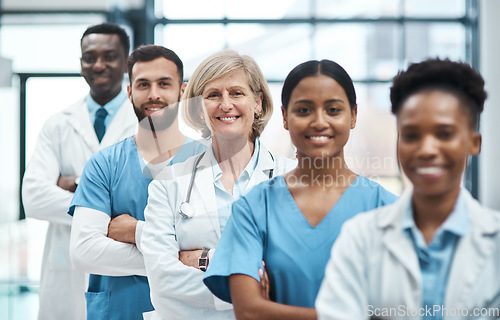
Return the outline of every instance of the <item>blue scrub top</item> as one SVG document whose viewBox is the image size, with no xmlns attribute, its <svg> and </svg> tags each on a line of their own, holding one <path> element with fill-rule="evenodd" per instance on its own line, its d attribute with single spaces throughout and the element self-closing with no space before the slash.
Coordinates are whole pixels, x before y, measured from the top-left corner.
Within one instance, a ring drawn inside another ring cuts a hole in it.
<svg viewBox="0 0 500 320">
<path fill-rule="evenodd" d="M 106 148 L 93 155 L 86 165 L 79 184 L 71 203 L 68 213 L 72 216 L 76 206 L 86 207 L 104 212 L 112 218 L 121 214 L 129 214 L 138 220 L 144 221 L 144 210 L 147 204 L 148 194 L 148 186 L 152 179 L 143 173 L 139 153 L 133 137 L 129 137 L 121 142 Z M 87 319 L 96 320 L 129 320 L 142 319 L 142 313 L 152 311 L 153 307 L 150 300 L 150 291 L 147 278 L 143 276 L 105 276 L 90 274 L 88 292 L 85 293 L 87 302 Z M 207 148 L 199 142 L 188 139 L 172 159 L 169 164 L 186 161 L 184 160 L 203 151 Z"/>
<path fill-rule="evenodd" d="M 213 257 L 210 261 L 204 282 L 214 295 L 230 303 L 229 276 L 233 274 L 244 274 L 259 280 L 258 270 L 263 267 L 260 261 L 264 260 L 270 280 L 270 294 L 272 301 L 289 305 L 313 308 L 316 297 L 323 279 L 326 264 L 329 259 L 332 245 L 338 236 L 344 222 L 359 213 L 394 202 L 397 197 L 375 182 L 360 176 L 351 184 L 331 210 L 316 227 L 312 227 L 297 206 L 282 176 L 278 176 L 255 187 L 246 195 L 233 203 L 231 216 Z"/>
</svg>

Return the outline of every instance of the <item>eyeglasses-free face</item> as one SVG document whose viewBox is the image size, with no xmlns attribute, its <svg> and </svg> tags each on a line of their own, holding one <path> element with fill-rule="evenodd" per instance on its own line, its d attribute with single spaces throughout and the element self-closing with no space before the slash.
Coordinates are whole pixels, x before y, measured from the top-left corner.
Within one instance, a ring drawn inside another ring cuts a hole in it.
<svg viewBox="0 0 500 320">
<path fill-rule="evenodd" d="M 321 157 L 343 157 L 343 149 L 349 138 L 350 130 L 356 125 L 357 108 L 351 109 L 346 93 L 340 84 L 330 77 L 319 74 L 302 79 L 293 90 L 289 101 L 287 110 L 283 109 L 284 127 L 289 131 L 292 142 L 297 149 L 297 156 L 314 158 Z"/>
<path fill-rule="evenodd" d="M 81 64 L 81 74 L 85 79 L 89 86 L 91 95 L 97 102 L 103 105 L 111 100 L 120 92 L 122 86 L 123 78 L 126 66 L 126 58 L 119 36 L 115 34 L 89 34 L 82 39 L 81 47 L 82 55 L 80 60 Z"/>
<path fill-rule="evenodd" d="M 162 130 L 167 128 L 177 119 L 178 107 L 178 102 L 185 86 L 179 78 L 177 67 L 175 63 L 162 57 L 149 61 L 139 61 L 134 64 L 133 69 L 131 83 L 127 87 L 128 95 L 134 107 L 134 110 L 139 121 L 143 119 L 150 115 L 155 123 L 155 130 Z"/>
<path fill-rule="evenodd" d="M 472 128 L 468 112 L 459 99 L 454 94 L 439 90 L 423 90 L 409 97 L 403 104 L 397 116 L 399 137 L 398 138 L 398 154 L 402 169 L 413 184 L 414 192 L 426 196 L 443 196 L 450 192 L 458 192 L 463 174 L 469 155 L 476 155 L 480 152 L 481 135 Z"/>
<path fill-rule="evenodd" d="M 252 127 L 254 120 L 255 114 L 262 111 L 262 95 L 256 95 L 251 89 L 244 70 L 236 70 L 228 75 L 211 81 L 205 86 L 202 94 L 204 109 L 204 119 L 212 135 L 221 137 L 234 135 L 247 137 L 249 139 L 252 132 Z"/>
</svg>

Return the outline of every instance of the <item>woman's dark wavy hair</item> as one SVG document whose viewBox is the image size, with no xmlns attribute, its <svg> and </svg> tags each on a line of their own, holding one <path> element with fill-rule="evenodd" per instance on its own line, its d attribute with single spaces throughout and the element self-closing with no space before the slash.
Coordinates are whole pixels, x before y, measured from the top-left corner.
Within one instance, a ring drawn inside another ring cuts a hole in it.
<svg viewBox="0 0 500 320">
<path fill-rule="evenodd" d="M 406 71 L 401 71 L 394 77 L 392 86 L 390 90 L 391 107 L 392 113 L 397 115 L 405 101 L 412 95 L 423 90 L 431 90 L 436 89 L 448 92 L 457 96 L 464 106 L 470 112 L 471 118 L 471 126 L 476 129 L 480 114 L 483 110 L 487 94 L 484 88 L 485 82 L 481 75 L 468 64 L 461 62 L 455 62 L 448 59 L 443 59 L 435 58 L 416 63 L 411 64 Z"/>
</svg>

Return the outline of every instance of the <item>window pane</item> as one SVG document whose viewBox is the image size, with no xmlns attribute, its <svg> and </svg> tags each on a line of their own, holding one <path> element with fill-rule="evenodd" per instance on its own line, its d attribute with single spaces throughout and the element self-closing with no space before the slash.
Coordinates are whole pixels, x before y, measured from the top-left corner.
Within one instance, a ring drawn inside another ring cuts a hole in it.
<svg viewBox="0 0 500 320">
<path fill-rule="evenodd" d="M 184 70 L 185 78 L 189 78 L 201 61 L 211 54 L 225 47 L 225 32 L 223 24 L 197 24 L 195 25 L 168 25 L 163 28 L 163 38 L 160 44 L 176 52 L 184 63 Z"/>
<path fill-rule="evenodd" d="M 246 25 L 234 24 L 227 27 L 228 47 L 236 50 L 242 54 L 247 54 L 253 57 L 258 63 L 267 79 L 275 79 L 280 80 L 284 79 L 290 70 L 298 64 L 311 59 L 310 38 L 311 26 L 301 24 L 283 25 L 266 25 L 260 24 Z"/>
<path fill-rule="evenodd" d="M 405 0 L 405 15 L 409 16 L 418 17 L 461 17 L 465 15 L 465 0 L 438 0 L 440 1 L 432 0 Z"/>
<path fill-rule="evenodd" d="M 396 24 L 322 24 L 318 25 L 314 41 L 316 59 L 327 59 L 334 60 L 345 68 L 353 79 L 360 79 L 371 78 L 381 80 L 388 80 L 392 78 L 398 69 L 397 51 L 398 41 Z"/>
<path fill-rule="evenodd" d="M 225 11 L 225 0 L 212 0 L 208 1 L 204 0 L 176 1 L 158 0 L 156 2 L 156 8 L 160 8 L 157 13 L 159 17 L 165 17 L 171 19 L 220 19 L 224 17 Z"/>
<path fill-rule="evenodd" d="M 267 0 L 254 0 L 252 1 L 244 1 L 240 2 L 232 1 L 228 1 L 227 12 L 228 18 L 239 19 L 271 19 L 294 18 L 310 17 L 310 5 L 308 0 L 275 0 L 271 1 Z"/>
<path fill-rule="evenodd" d="M 273 115 L 266 127 L 261 137 L 261 140 L 270 151 L 279 155 L 290 158 L 295 158 L 295 147 L 292 145 L 288 131 L 283 128 L 283 119 L 281 109 L 281 90 L 284 83 L 271 83 L 269 85 L 273 99 Z"/>
<path fill-rule="evenodd" d="M 9 25 L 30 25 L 36 28 L 39 25 L 57 25 L 63 28 L 67 25 L 95 25 L 104 22 L 106 18 L 105 14 L 74 14 L 70 13 L 62 14 L 42 14 L 41 12 L 38 14 L 6 14 L 2 15 L 2 26 Z"/>
<path fill-rule="evenodd" d="M 399 173 L 396 154 L 396 138 L 397 138 L 395 117 L 391 113 L 390 108 L 389 93 L 390 83 L 384 84 L 363 84 L 355 83 L 358 106 L 358 111 L 356 127 L 352 132 L 349 142 L 345 149 L 346 156 L 346 160 L 352 169 L 359 174 L 371 177 L 397 177 Z"/>
<path fill-rule="evenodd" d="M 27 96 L 26 99 L 26 159 L 28 163 L 35 148 L 38 135 L 43 125 L 48 118 L 57 112 L 69 106 L 88 93 L 88 86 L 83 78 L 77 77 L 69 77 L 65 78 L 32 78 L 28 79 L 26 87 Z"/>
<path fill-rule="evenodd" d="M 406 56 L 406 61 L 412 62 L 419 61 L 429 57 L 449 58 L 453 60 L 465 60 L 465 32 L 464 28 L 461 24 L 439 23 L 426 24 L 418 23 L 408 23 L 405 30 L 406 34 L 406 42 L 405 46 Z"/>
<path fill-rule="evenodd" d="M 353 17 L 371 18 L 393 16 L 398 16 L 398 6 L 399 0 L 371 0 L 360 3 L 360 1 L 338 0 L 316 0 L 315 16 L 322 18 L 355 18 Z"/>
<path fill-rule="evenodd" d="M 16 72 L 79 72 L 80 66 L 79 59 L 81 55 L 80 48 L 80 40 L 83 33 L 89 25 L 4 25 L 0 30 L 0 55 L 13 60 L 13 70 Z"/>
</svg>

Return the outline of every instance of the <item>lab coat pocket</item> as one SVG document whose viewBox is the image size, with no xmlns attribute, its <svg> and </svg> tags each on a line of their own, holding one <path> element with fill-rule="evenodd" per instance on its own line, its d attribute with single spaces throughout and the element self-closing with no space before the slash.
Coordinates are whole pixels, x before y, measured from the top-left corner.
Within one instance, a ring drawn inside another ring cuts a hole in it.
<svg viewBox="0 0 500 320">
<path fill-rule="evenodd" d="M 85 294 L 87 306 L 87 319 L 98 320 L 105 320 L 109 319 L 110 292 L 86 292 Z"/>
</svg>

